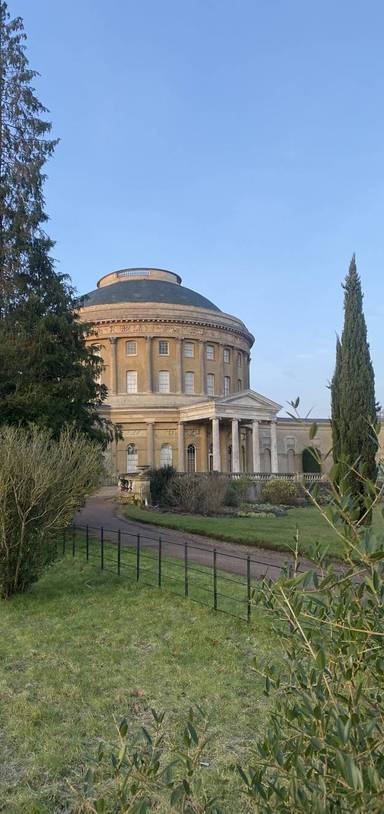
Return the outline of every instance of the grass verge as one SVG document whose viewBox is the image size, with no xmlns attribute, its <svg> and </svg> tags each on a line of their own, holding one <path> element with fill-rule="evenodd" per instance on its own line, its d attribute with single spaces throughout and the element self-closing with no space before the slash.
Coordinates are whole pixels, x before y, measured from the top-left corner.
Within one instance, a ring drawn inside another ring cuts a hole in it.
<svg viewBox="0 0 384 814">
<path fill-rule="evenodd" d="M 98 739 L 114 739 L 114 720 L 127 715 L 134 729 L 146 721 L 150 707 L 166 709 L 172 731 L 183 721 L 191 703 L 198 703 L 209 711 L 214 738 L 208 749 L 207 785 L 224 793 L 226 811 L 233 812 L 238 804 L 237 779 L 227 769 L 239 760 L 246 760 L 253 734 L 263 729 L 266 711 L 260 680 L 254 670 L 253 659 L 259 667 L 271 658 L 273 643 L 269 624 L 261 612 L 255 611 L 251 626 L 212 612 L 190 601 L 97 569 L 77 558 L 67 557 L 49 570 L 28 594 L 17 596 L 0 607 L 0 676 L 2 755 L 0 774 L 0 810 L 17 814 L 48 814 L 71 809 L 66 807 L 68 780 L 75 782 L 79 769 L 95 751 Z"/>
<path fill-rule="evenodd" d="M 233 517 L 229 516 L 215 517 L 208 517 L 196 515 L 184 515 L 168 512 L 161 512 L 129 505 L 124 507 L 125 517 L 142 522 L 202 535 L 213 538 L 236 543 L 262 547 L 284 551 L 292 550 L 297 529 L 299 534 L 299 549 L 301 554 L 311 556 L 315 545 L 329 546 L 329 552 L 334 556 L 340 556 L 341 551 L 340 544 L 336 535 L 315 507 L 291 508 L 285 517 Z M 384 521 L 381 513 L 378 509 L 374 516 L 374 524 L 377 532 L 384 533 Z"/>
</svg>

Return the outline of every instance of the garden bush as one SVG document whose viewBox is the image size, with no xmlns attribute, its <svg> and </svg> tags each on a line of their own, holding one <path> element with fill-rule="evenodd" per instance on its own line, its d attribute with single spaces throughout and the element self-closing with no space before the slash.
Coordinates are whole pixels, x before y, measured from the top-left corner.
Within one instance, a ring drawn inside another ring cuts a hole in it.
<svg viewBox="0 0 384 814">
<path fill-rule="evenodd" d="M 167 505 L 168 497 L 168 486 L 176 474 L 175 468 L 170 465 L 158 468 L 154 468 L 149 471 L 150 488 L 151 500 L 153 504 L 162 505 Z"/>
<path fill-rule="evenodd" d="M 249 484 L 249 482 L 244 478 L 239 479 L 230 479 L 227 483 L 224 499 L 224 505 L 231 507 L 238 507 L 245 501 Z"/>
<path fill-rule="evenodd" d="M 271 504 L 296 505 L 300 497 L 300 486 L 295 482 L 290 480 L 276 479 L 269 479 L 263 486 L 261 496 L 262 502 Z"/>
<path fill-rule="evenodd" d="M 169 484 L 167 498 L 169 505 L 182 511 L 187 513 L 208 515 L 218 513 L 223 507 L 227 485 L 226 480 L 215 474 L 214 472 L 206 476 L 194 474 L 187 474 L 175 477 Z"/>
<path fill-rule="evenodd" d="M 86 495 L 92 492 L 100 482 L 104 471 L 101 449 L 81 435 L 65 429 L 56 442 L 49 432 L 34 427 L 26 428 L 3 426 L 0 430 L 0 594 L 4 599 L 17 592 L 25 591 L 54 559 L 56 554 L 55 538 L 59 530 L 64 529 L 73 518 L 76 511 L 84 502 Z"/>
</svg>

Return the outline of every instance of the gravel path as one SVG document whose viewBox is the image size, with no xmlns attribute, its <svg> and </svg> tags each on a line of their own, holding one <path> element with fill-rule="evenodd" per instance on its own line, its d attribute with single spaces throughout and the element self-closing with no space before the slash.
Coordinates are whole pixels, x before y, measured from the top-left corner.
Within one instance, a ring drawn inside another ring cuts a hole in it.
<svg viewBox="0 0 384 814">
<path fill-rule="evenodd" d="M 75 524 L 98 528 L 102 526 L 105 530 L 105 539 L 116 540 L 118 530 L 121 531 L 122 545 L 136 545 L 137 534 L 140 534 L 142 546 L 157 549 L 160 535 L 162 540 L 162 551 L 165 556 L 183 558 L 185 543 L 188 543 L 188 559 L 196 563 L 211 566 L 213 561 L 213 552 L 216 548 L 217 567 L 222 570 L 246 576 L 246 556 L 250 556 L 251 576 L 258 577 L 266 575 L 271 578 L 277 578 L 282 567 L 294 559 L 288 554 L 259 547 L 233 544 L 202 536 L 142 523 L 125 518 L 122 513 L 122 506 L 116 500 L 116 487 L 105 487 L 88 499 L 84 507 L 75 517 Z M 308 560 L 302 559 L 299 564 L 302 569 L 313 566 Z"/>
</svg>

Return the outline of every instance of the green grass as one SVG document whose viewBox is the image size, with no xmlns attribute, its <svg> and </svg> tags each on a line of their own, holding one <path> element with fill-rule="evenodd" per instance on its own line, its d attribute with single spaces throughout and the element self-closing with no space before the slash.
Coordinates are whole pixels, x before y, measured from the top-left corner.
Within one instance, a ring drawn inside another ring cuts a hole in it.
<svg viewBox="0 0 384 814">
<path fill-rule="evenodd" d="M 312 507 L 289 509 L 285 517 L 233 517 L 229 516 L 215 517 L 208 517 L 196 515 L 182 515 L 169 512 L 160 512 L 129 505 L 124 508 L 124 513 L 131 519 L 214 538 L 230 542 L 264 547 L 284 551 L 291 550 L 294 545 L 294 538 L 297 528 L 299 532 L 299 549 L 302 554 L 310 556 L 316 543 L 322 546 L 329 546 L 330 553 L 335 556 L 340 555 L 340 545 L 336 535 L 316 508 Z M 384 532 L 384 524 L 382 514 L 378 510 L 373 518 L 377 531 Z"/>
<path fill-rule="evenodd" d="M 69 780 L 76 783 L 79 770 L 95 752 L 99 738 L 114 739 L 114 720 L 127 715 L 134 728 L 147 721 L 149 708 L 166 709 L 172 731 L 183 722 L 191 702 L 197 702 L 209 711 L 214 738 L 208 749 L 209 769 L 206 783 L 224 793 L 228 813 L 238 810 L 238 786 L 236 776 L 227 769 L 239 759 L 246 760 L 253 736 L 262 732 L 267 711 L 261 688 L 261 681 L 253 668 L 276 656 L 268 622 L 259 610 L 254 612 L 254 621 L 248 625 L 156 588 L 145 587 L 129 579 L 100 571 L 79 559 L 68 556 L 53 567 L 27 594 L 15 597 L 0 607 L 0 720 L 2 733 L 0 771 L 0 810 L 12 814 L 49 814 L 64 810 Z M 169 576 L 177 564 L 165 563 Z M 106 556 L 112 556 L 107 545 Z"/>
</svg>

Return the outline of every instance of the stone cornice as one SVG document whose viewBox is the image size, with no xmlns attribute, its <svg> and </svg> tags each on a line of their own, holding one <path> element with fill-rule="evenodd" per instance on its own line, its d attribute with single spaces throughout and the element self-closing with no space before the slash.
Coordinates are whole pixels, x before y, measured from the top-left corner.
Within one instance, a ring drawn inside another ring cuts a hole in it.
<svg viewBox="0 0 384 814">
<path fill-rule="evenodd" d="M 132 303 L 115 305 L 93 306 L 78 309 L 80 319 L 85 322 L 89 322 L 95 325 L 110 325 L 112 328 L 121 324 L 170 324 L 193 325 L 200 327 L 217 329 L 240 336 L 252 347 L 254 341 L 254 337 L 240 320 L 223 312 L 205 311 L 192 307 L 174 306 L 170 304 L 163 304 L 143 303 L 132 305 Z"/>
</svg>

